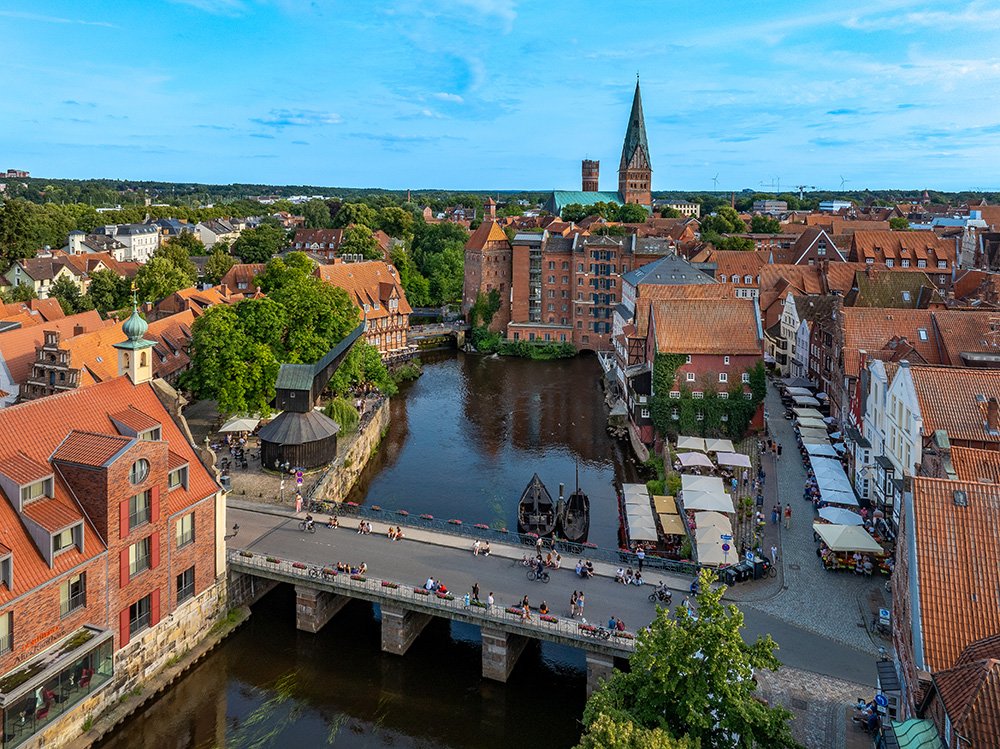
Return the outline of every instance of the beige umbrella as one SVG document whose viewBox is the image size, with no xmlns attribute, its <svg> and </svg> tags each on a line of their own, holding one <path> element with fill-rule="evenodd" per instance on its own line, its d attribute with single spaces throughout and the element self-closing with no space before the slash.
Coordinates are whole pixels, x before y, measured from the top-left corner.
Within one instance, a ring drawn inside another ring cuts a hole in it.
<svg viewBox="0 0 1000 749">
<path fill-rule="evenodd" d="M 880 554 L 884 552 L 882 547 L 862 526 L 855 526 L 815 523 L 813 525 L 814 530 L 832 551 L 839 552 L 846 552 L 855 551 L 865 553 Z"/>
</svg>

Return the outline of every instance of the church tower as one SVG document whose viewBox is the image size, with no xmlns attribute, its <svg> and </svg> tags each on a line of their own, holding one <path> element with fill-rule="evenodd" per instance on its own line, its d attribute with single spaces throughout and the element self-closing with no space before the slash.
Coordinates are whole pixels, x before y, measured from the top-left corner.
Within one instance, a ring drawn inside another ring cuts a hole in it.
<svg viewBox="0 0 1000 749">
<path fill-rule="evenodd" d="M 651 165 L 641 100 L 639 81 L 637 81 L 629 121 L 625 137 L 619 171 L 619 193 L 624 203 L 634 203 L 649 207 L 652 203 L 651 190 Z"/>
<path fill-rule="evenodd" d="M 134 299 L 133 302 L 133 312 L 123 325 L 123 332 L 128 340 L 113 345 L 118 351 L 118 375 L 127 375 L 134 385 L 150 382 L 153 378 L 152 348 L 156 343 L 143 338 L 149 326 L 139 313 Z"/>
</svg>

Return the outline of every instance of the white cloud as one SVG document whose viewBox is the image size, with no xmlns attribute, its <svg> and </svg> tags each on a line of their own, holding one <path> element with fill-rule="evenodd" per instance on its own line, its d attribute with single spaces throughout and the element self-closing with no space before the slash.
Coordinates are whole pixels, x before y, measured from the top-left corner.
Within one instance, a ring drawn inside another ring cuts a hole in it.
<svg viewBox="0 0 1000 749">
<path fill-rule="evenodd" d="M 70 24 L 111 28 L 117 28 L 113 23 L 101 21 L 92 21 L 50 16 L 17 11 L 0 10 L 0 16 L 15 19 L 60 24 Z"/>
<path fill-rule="evenodd" d="M 247 8 L 242 0 L 170 0 L 177 4 L 186 5 L 211 14 L 216 15 L 236 16 L 242 13 Z"/>
<path fill-rule="evenodd" d="M 432 97 L 439 100 L 451 103 L 463 104 L 464 100 L 462 96 L 456 94 L 444 92 L 439 92 L 432 94 Z"/>
<path fill-rule="evenodd" d="M 339 124 L 343 122 L 343 118 L 339 114 L 312 110 L 292 109 L 271 109 L 267 116 L 254 118 L 251 121 L 264 126 L 275 128 L 313 126 Z"/>
<path fill-rule="evenodd" d="M 933 28 L 939 31 L 956 29 L 979 30 L 990 33 L 1000 22 L 1000 9 L 981 2 L 972 2 L 963 8 L 953 11 L 945 11 L 936 9 L 926 9 L 892 14 L 888 14 L 881 10 L 873 13 L 853 15 L 844 22 L 845 27 L 862 31 L 881 31 L 885 30 L 916 31 L 926 28 Z"/>
</svg>

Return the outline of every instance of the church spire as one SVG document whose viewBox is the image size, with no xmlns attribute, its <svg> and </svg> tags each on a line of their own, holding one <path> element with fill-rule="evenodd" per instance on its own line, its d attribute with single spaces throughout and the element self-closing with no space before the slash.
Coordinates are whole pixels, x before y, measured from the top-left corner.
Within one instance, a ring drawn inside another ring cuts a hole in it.
<svg viewBox="0 0 1000 749">
<path fill-rule="evenodd" d="M 643 113 L 639 80 L 638 75 L 627 129 L 623 147 L 620 169 L 624 169 L 629 166 L 636 154 L 637 149 L 642 148 L 641 160 L 643 158 L 646 166 L 651 166 L 649 159 L 649 151 Z"/>
</svg>

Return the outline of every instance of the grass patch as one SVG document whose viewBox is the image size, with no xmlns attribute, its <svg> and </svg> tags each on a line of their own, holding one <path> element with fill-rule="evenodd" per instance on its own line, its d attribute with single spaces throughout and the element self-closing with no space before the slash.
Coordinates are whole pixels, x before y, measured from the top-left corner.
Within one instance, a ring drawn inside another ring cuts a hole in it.
<svg viewBox="0 0 1000 749">
<path fill-rule="evenodd" d="M 237 608 L 233 608 L 228 610 L 225 616 L 221 618 L 213 624 L 209 631 L 209 635 L 214 635 L 232 627 L 239 623 L 241 619 L 241 610 Z"/>
</svg>

